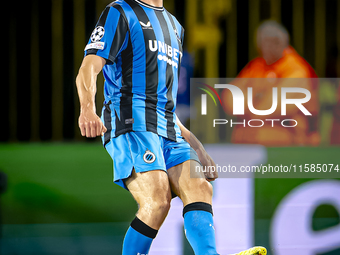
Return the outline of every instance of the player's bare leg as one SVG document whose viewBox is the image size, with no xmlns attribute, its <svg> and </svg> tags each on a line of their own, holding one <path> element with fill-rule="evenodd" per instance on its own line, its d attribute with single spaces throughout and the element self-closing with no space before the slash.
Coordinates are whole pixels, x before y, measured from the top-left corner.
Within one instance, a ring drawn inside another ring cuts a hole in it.
<svg viewBox="0 0 340 255">
<path fill-rule="evenodd" d="M 206 179 L 203 172 L 196 172 L 195 170 L 199 163 L 192 160 L 191 161 L 187 161 L 168 170 L 168 173 L 172 190 L 180 197 L 183 202 L 184 208 L 183 212 L 185 221 L 184 223 L 186 230 L 186 235 L 196 254 L 217 254 L 215 244 L 215 240 L 212 217 L 209 219 L 209 213 L 203 211 L 206 209 L 210 209 L 207 205 L 212 205 L 212 197 L 213 193 L 212 186 Z M 254 247 L 244 251 L 233 255 L 266 255 L 267 251 L 264 247 Z M 186 211 L 186 208 L 192 205 L 199 205 L 193 208 L 195 210 Z M 188 235 L 188 230 L 192 232 L 200 232 L 196 235 L 191 233 L 191 236 Z M 190 221 L 194 223 L 192 227 L 190 225 Z M 196 209 L 204 212 L 195 212 Z M 186 225 L 186 219 L 189 223 Z M 201 204 L 203 207 L 199 208 Z M 189 214 L 195 214 L 193 215 L 187 215 Z"/>
<path fill-rule="evenodd" d="M 193 161 L 185 161 L 183 163 L 173 167 L 168 170 L 168 173 L 172 191 L 179 196 L 183 203 L 183 206 L 196 202 L 204 202 L 212 205 L 212 198 L 213 192 L 212 185 L 206 180 L 203 172 L 195 172 L 196 166 L 200 166 L 199 162 Z M 192 169 L 192 174 L 190 174 L 190 169 Z"/>
<path fill-rule="evenodd" d="M 213 195 L 212 185 L 206 180 L 203 172 L 195 172 L 196 166 L 200 166 L 197 161 L 190 160 L 169 169 L 168 173 L 172 190 L 177 195 L 181 198 L 184 206 L 183 211 L 185 234 L 196 255 L 203 255 L 212 254 L 217 255 L 215 240 L 215 234 L 212 215 L 212 193 Z"/>
<path fill-rule="evenodd" d="M 137 173 L 133 171 L 131 176 L 127 180 L 125 183 L 130 192 L 136 201 L 139 207 L 138 211 L 136 216 L 146 224 L 152 228 L 158 230 L 162 224 L 170 208 L 171 193 L 168 176 L 166 172 L 161 170 L 150 171 L 141 173 Z"/>
<path fill-rule="evenodd" d="M 169 181 L 166 171 L 157 170 L 149 171 L 150 172 L 137 173 L 133 171 L 131 176 L 126 180 L 125 184 L 138 204 L 139 208 L 135 218 L 132 222 L 130 227 L 128 230 L 124 239 L 123 250 L 123 255 L 148 254 L 151 244 L 170 209 L 171 193 Z"/>
</svg>

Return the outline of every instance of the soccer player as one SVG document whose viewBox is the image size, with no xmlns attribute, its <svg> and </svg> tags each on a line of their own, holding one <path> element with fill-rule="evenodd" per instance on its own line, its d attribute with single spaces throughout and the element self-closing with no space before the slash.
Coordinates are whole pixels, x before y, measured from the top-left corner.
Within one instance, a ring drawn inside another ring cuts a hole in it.
<svg viewBox="0 0 340 255">
<path fill-rule="evenodd" d="M 164 9 L 162 0 L 146 0 L 142 2 L 138 0 L 118 0 L 108 5 L 102 14 L 85 49 L 85 56 L 76 80 L 81 108 L 79 119 L 79 125 L 82 135 L 88 137 L 102 136 L 104 146 L 114 161 L 114 182 L 128 190 L 139 205 L 138 211 L 125 236 L 123 246 L 123 255 L 148 254 L 151 244 L 169 211 L 172 192 L 182 200 L 185 232 L 188 240 L 196 254 L 217 254 L 216 249 L 212 205 L 212 185 L 208 182 L 217 179 L 217 173 L 189 173 L 199 165 L 214 166 L 214 162 L 194 135 L 181 124 L 175 113 L 179 71 L 181 61 L 184 30 L 175 18 Z M 105 100 L 101 119 L 97 115 L 95 109 L 96 77 L 102 70 L 105 78 L 104 90 Z M 266 254 L 264 248 L 253 248 L 254 252 L 249 251 L 241 254 Z"/>
</svg>

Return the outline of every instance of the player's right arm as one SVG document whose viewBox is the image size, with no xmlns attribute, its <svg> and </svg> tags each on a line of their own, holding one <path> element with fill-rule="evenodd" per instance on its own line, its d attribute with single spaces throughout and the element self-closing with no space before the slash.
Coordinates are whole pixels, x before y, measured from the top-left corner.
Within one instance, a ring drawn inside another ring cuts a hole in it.
<svg viewBox="0 0 340 255">
<path fill-rule="evenodd" d="M 126 20 L 119 10 L 116 4 L 111 4 L 106 7 L 98 21 L 97 24 L 85 49 L 85 57 L 80 68 L 76 81 L 80 103 L 80 114 L 78 123 L 82 136 L 91 137 L 95 137 L 104 134 L 107 130 L 99 117 L 96 113 L 95 100 L 97 75 L 100 73 L 105 64 L 109 65 L 115 62 L 116 57 L 127 47 L 128 41 L 127 43 L 128 24 Z"/>
<path fill-rule="evenodd" d="M 99 136 L 104 134 L 107 130 L 100 118 L 96 113 L 95 100 L 95 96 L 97 88 L 96 84 L 97 76 L 101 71 L 106 62 L 105 59 L 96 55 L 89 55 L 84 58 L 76 79 L 76 83 L 80 104 L 80 115 L 78 121 L 78 123 L 82 136 L 90 137 L 94 137 Z"/>
</svg>

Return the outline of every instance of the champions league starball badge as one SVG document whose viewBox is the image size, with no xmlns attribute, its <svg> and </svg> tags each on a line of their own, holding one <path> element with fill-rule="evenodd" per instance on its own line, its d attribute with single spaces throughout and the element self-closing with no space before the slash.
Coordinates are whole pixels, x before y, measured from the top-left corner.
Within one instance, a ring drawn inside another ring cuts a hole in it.
<svg viewBox="0 0 340 255">
<path fill-rule="evenodd" d="M 105 32 L 105 31 L 104 27 L 101 26 L 97 26 L 94 30 L 91 35 L 91 40 L 92 42 L 96 42 L 100 41 L 103 36 L 104 36 Z"/>
</svg>

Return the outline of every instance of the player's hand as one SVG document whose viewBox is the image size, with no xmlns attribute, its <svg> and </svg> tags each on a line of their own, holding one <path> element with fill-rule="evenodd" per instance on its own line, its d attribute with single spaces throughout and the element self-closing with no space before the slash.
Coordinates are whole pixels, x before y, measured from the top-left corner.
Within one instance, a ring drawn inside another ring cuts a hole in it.
<svg viewBox="0 0 340 255">
<path fill-rule="evenodd" d="M 218 174 L 216 170 L 216 165 L 212 158 L 210 156 L 205 150 L 206 149 L 200 149 L 196 150 L 198 157 L 203 166 L 207 171 L 203 174 L 205 174 L 205 178 L 209 181 L 213 181 L 218 178 Z M 214 167 L 211 167 L 212 166 Z"/>
<path fill-rule="evenodd" d="M 79 127 L 81 132 L 81 135 L 89 138 L 93 138 L 97 136 L 103 136 L 104 134 L 107 130 L 106 128 L 99 117 L 95 112 L 87 110 L 82 110 L 79 117 L 78 122 Z"/>
</svg>

